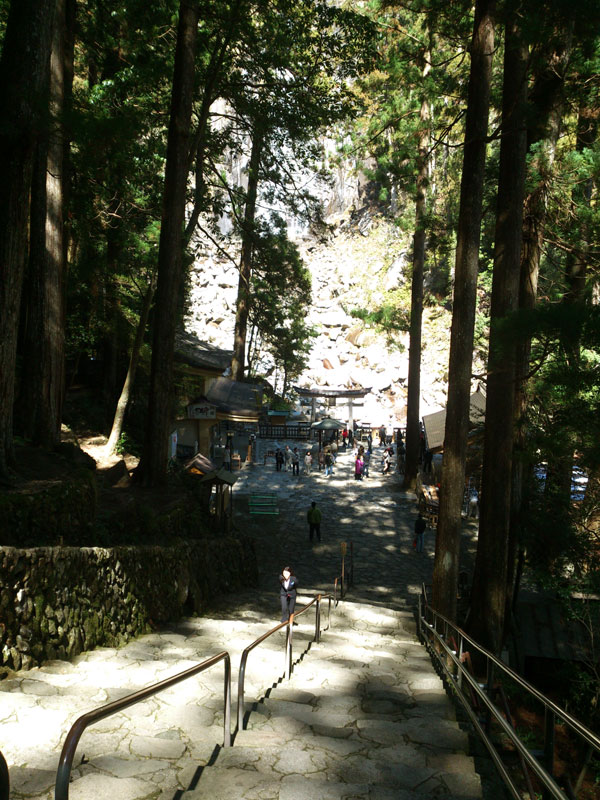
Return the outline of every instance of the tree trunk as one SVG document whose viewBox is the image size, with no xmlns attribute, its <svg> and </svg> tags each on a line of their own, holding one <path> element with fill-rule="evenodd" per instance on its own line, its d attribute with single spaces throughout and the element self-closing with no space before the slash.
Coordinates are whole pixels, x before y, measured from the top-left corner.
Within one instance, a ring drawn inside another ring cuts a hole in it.
<svg viewBox="0 0 600 800">
<path fill-rule="evenodd" d="M 411 295 L 411 307 L 407 405 L 406 456 L 404 476 L 404 488 L 414 489 L 417 477 L 420 445 L 420 385 L 424 270 L 426 243 L 426 206 L 429 162 L 430 112 L 429 100 L 424 87 L 420 113 L 420 126 L 418 152 L 418 173 L 416 187 L 415 225 Z M 429 48 L 423 55 L 422 76 L 424 83 L 430 70 L 431 53 Z"/>
<path fill-rule="evenodd" d="M 532 171 L 540 176 L 539 182 L 526 196 L 524 201 L 519 296 L 519 309 L 533 311 L 537 301 L 537 288 L 549 189 L 552 181 L 552 171 L 562 118 L 564 77 L 570 56 L 573 28 L 565 34 L 564 40 L 544 59 L 543 68 L 535 77 L 529 94 L 530 114 L 530 127 L 528 131 L 528 151 L 535 144 L 542 143 L 531 164 Z M 526 445 L 525 421 L 528 405 L 528 376 L 530 364 L 531 338 L 517 343 L 515 370 L 515 431 L 513 455 L 513 471 L 511 497 L 511 520 L 509 538 L 507 573 L 507 615 L 515 607 L 524 557 L 524 550 L 519 548 L 519 532 L 526 501 L 523 492 L 525 475 L 532 471 L 533 465 L 525 461 Z"/>
<path fill-rule="evenodd" d="M 253 136 L 252 147 L 248 170 L 248 185 L 243 225 L 235 324 L 233 356 L 231 365 L 232 379 L 239 381 L 244 379 L 246 341 L 249 307 L 250 288 L 254 239 L 254 225 L 259 176 L 259 170 L 264 138 L 261 126 L 257 122 Z"/>
<path fill-rule="evenodd" d="M 122 431 L 125 415 L 134 383 L 140 354 L 155 289 L 154 279 L 153 278 L 144 297 L 143 305 L 140 315 L 132 348 L 126 377 L 117 405 L 109 438 L 105 450 L 106 456 L 114 453 Z"/>
<path fill-rule="evenodd" d="M 44 127 L 43 120 L 47 107 L 47 92 L 50 48 L 55 0 L 12 0 L 0 60 L 0 116 L 2 123 L 0 134 L 0 285 L 0 481 L 8 478 L 9 466 L 14 464 L 13 441 L 13 407 L 15 383 L 16 351 L 20 304 L 27 247 L 27 231 L 32 173 L 36 147 Z"/>
<path fill-rule="evenodd" d="M 65 278 L 67 251 L 64 233 L 64 214 L 69 146 L 64 127 L 65 110 L 71 95 L 75 12 L 73 0 L 57 0 L 49 74 L 49 124 L 38 144 L 32 180 L 30 215 L 30 241 L 28 265 L 22 297 L 22 359 L 27 368 L 21 373 L 17 424 L 22 433 L 35 444 L 51 449 L 59 443 L 64 387 Z"/>
<path fill-rule="evenodd" d="M 518 306 L 522 232 L 522 222 L 527 142 L 526 129 L 528 49 L 523 43 L 514 6 L 509 10 L 506 24 L 503 89 L 502 124 L 492 292 L 482 483 L 481 512 L 476 560 L 473 579 L 469 629 L 476 640 L 496 654 L 500 651 L 503 639 L 506 602 L 508 545 L 510 521 L 515 389 L 515 345 L 506 332 L 506 321 Z"/>
<path fill-rule="evenodd" d="M 492 58 L 493 58 L 495 0 L 477 0 L 472 45 L 458 229 L 449 368 L 449 381 L 439 518 L 433 579 L 433 606 L 450 619 L 455 619 L 461 526 L 461 508 L 463 496 L 469 414 L 469 408 L 480 233 L 486 150 Z"/>
<path fill-rule="evenodd" d="M 186 196 L 190 131 L 195 72 L 194 64 L 199 18 L 199 4 L 190 0 L 181 0 L 180 5 L 168 139 L 158 264 L 157 294 L 146 436 L 141 464 L 141 473 L 146 484 L 156 486 L 166 481 L 169 436 L 172 423 L 172 381 L 174 344 L 178 306 L 182 284 L 182 243 Z"/>
</svg>

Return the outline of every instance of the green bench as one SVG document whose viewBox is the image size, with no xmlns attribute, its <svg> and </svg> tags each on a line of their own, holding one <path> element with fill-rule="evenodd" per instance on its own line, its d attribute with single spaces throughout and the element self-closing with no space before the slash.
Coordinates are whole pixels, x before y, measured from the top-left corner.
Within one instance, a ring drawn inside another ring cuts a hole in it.
<svg viewBox="0 0 600 800">
<path fill-rule="evenodd" d="M 279 511 L 277 502 L 277 498 L 275 494 L 264 494 L 260 495 L 256 494 L 250 496 L 248 503 L 249 505 L 249 514 L 278 515 Z"/>
</svg>

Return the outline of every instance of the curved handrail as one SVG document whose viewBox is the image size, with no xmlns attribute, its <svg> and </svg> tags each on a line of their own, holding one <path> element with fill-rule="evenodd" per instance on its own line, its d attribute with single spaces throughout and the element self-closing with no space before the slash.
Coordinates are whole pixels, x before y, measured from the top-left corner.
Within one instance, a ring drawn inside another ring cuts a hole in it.
<svg viewBox="0 0 600 800">
<path fill-rule="evenodd" d="M 229 653 L 224 651 L 207 660 L 169 678 L 86 713 L 79 717 L 72 726 L 65 740 L 60 757 L 55 786 L 55 800 L 68 800 L 69 792 L 69 783 L 73 760 L 80 738 L 88 726 L 154 695 L 159 692 L 198 674 L 213 666 L 221 661 L 225 661 L 224 680 L 224 747 L 231 747 L 231 666 Z"/>
<path fill-rule="evenodd" d="M 10 789 L 9 772 L 7 764 L 2 753 L 0 751 L 0 800 L 9 800 Z"/>
<path fill-rule="evenodd" d="M 447 677 L 453 686 L 480 737 L 485 744 L 502 778 L 513 797 L 520 800 L 521 796 L 514 784 L 489 736 L 489 725 L 492 717 L 513 744 L 519 755 L 531 768 L 544 786 L 547 793 L 556 800 L 567 800 L 567 796 L 557 784 L 552 774 L 554 725 L 556 718 L 561 719 L 593 748 L 600 753 L 600 739 L 594 733 L 540 692 L 489 651 L 480 645 L 457 625 L 434 609 L 419 596 L 419 630 L 421 637 L 425 639 L 425 632 L 432 635 L 446 658 L 432 650 Z M 545 749 L 549 765 L 547 771 L 528 750 L 491 699 L 494 669 L 498 669 L 540 702 L 546 710 L 546 729 L 547 743 Z M 465 668 L 462 662 L 465 641 L 487 659 L 487 681 L 482 687 Z M 488 717 L 484 727 L 462 691 L 462 680 L 467 681 L 471 689 L 485 707 Z M 446 641 L 449 628 L 458 636 L 458 652 L 451 648 Z M 456 669 L 456 674 L 451 673 L 444 659 L 449 659 Z M 444 635 L 437 630 L 438 620 L 444 624 Z M 432 623 L 426 619 L 427 611 L 431 615 Z"/>
<path fill-rule="evenodd" d="M 329 626 L 330 623 L 332 595 L 318 594 L 306 605 L 296 613 L 290 615 L 289 620 L 279 624 L 262 635 L 243 650 L 241 657 L 238 678 L 237 723 L 237 730 L 243 730 L 244 705 L 244 690 L 246 666 L 249 653 L 273 634 L 285 627 L 287 628 L 286 635 L 286 678 L 289 679 L 292 669 L 292 645 L 294 620 L 316 603 L 315 634 L 313 641 L 318 643 L 320 639 L 320 625 L 321 605 L 322 599 L 327 599 L 329 603 Z"/>
</svg>

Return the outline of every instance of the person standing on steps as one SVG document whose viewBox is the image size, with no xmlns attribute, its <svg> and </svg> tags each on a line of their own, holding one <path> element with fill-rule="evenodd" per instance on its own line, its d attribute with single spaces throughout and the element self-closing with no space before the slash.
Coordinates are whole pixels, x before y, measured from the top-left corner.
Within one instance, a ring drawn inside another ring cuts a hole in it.
<svg viewBox="0 0 600 800">
<path fill-rule="evenodd" d="M 309 540 L 312 544 L 314 533 L 319 543 L 321 540 L 321 536 L 320 527 L 322 515 L 320 510 L 317 506 L 315 501 L 312 501 L 311 506 L 307 513 L 307 520 L 309 527 Z"/>
<path fill-rule="evenodd" d="M 294 613 L 297 593 L 297 579 L 290 566 L 284 566 L 279 577 L 280 589 L 281 611 L 281 622 L 288 622 L 290 615 Z"/>
<path fill-rule="evenodd" d="M 292 452 L 289 447 L 289 445 L 286 445 L 284 450 L 285 470 L 287 472 L 289 471 L 292 465 Z"/>
</svg>

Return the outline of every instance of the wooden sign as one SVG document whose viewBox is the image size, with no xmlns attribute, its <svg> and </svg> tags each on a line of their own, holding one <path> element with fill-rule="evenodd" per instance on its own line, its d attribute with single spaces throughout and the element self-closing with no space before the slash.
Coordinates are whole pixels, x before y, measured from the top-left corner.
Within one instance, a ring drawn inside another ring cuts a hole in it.
<svg viewBox="0 0 600 800">
<path fill-rule="evenodd" d="M 188 418 L 193 419 L 216 419 L 216 406 L 209 403 L 198 403 L 196 404 L 192 404 L 187 407 Z"/>
</svg>

